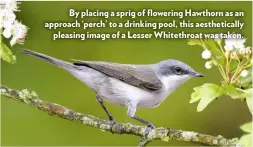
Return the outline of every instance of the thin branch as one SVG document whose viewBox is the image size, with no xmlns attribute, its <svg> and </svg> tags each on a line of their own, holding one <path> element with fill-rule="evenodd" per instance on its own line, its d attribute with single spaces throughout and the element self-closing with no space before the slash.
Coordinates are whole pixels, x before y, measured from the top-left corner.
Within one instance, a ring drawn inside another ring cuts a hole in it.
<svg viewBox="0 0 253 147">
<path fill-rule="evenodd" d="M 138 126 L 127 123 L 116 123 L 110 130 L 110 122 L 106 120 L 101 119 L 91 115 L 85 114 L 80 113 L 58 104 L 41 100 L 37 94 L 33 91 L 28 89 L 18 90 L 14 90 L 9 88 L 5 86 L 0 86 L 0 92 L 2 96 L 25 103 L 39 110 L 46 112 L 51 115 L 55 116 L 75 122 L 76 122 L 102 130 L 119 134 L 129 134 L 142 137 L 141 138 L 138 146 L 144 146 L 148 143 L 153 140 L 158 140 L 167 141 L 171 140 L 184 141 L 196 143 L 204 145 L 217 146 L 231 146 L 242 147 L 243 145 L 239 143 L 238 139 L 226 139 L 220 135 L 215 137 L 216 136 L 207 135 L 195 132 L 179 130 L 161 127 L 161 128 L 152 129 L 146 139 L 145 136 L 145 132 L 146 126 Z"/>
</svg>

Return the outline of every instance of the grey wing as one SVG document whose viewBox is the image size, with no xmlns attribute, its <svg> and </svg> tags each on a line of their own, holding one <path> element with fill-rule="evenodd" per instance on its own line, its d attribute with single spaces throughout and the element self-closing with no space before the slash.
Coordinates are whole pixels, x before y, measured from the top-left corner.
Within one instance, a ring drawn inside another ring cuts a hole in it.
<svg viewBox="0 0 253 147">
<path fill-rule="evenodd" d="M 152 69 L 151 67 L 146 68 L 146 65 L 136 65 L 122 64 L 105 62 L 91 61 L 86 61 L 74 60 L 74 65 L 81 66 L 85 66 L 96 70 L 108 76 L 118 79 L 127 83 L 146 90 L 155 91 L 159 90 L 162 88 L 162 84 L 160 80 L 157 77 L 155 73 Z"/>
</svg>

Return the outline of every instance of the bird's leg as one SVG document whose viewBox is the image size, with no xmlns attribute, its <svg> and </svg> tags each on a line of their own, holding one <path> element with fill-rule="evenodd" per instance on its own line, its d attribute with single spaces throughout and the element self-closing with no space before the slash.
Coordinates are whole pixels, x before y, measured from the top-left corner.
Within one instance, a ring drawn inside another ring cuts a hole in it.
<svg viewBox="0 0 253 147">
<path fill-rule="evenodd" d="M 153 124 L 150 122 L 142 119 L 136 116 L 132 116 L 134 117 L 130 117 L 141 122 L 147 125 L 147 127 L 145 131 L 145 137 L 147 137 L 150 131 L 154 128 L 155 128 Z"/>
<path fill-rule="evenodd" d="M 155 128 L 154 125 L 150 122 L 142 119 L 136 116 L 135 115 L 136 109 L 136 105 L 133 104 L 135 103 L 130 104 L 132 103 L 128 103 L 127 107 L 128 105 L 128 112 L 127 112 L 129 117 L 130 117 L 143 123 L 147 125 L 147 127 L 145 131 L 145 137 L 147 137 L 150 131 L 154 128 Z"/>
<path fill-rule="evenodd" d="M 105 106 L 101 97 L 97 94 L 96 97 L 96 99 L 102 107 L 106 113 L 110 121 L 110 129 L 112 133 L 112 128 L 113 126 L 116 122 L 114 118 L 110 113 Z"/>
</svg>

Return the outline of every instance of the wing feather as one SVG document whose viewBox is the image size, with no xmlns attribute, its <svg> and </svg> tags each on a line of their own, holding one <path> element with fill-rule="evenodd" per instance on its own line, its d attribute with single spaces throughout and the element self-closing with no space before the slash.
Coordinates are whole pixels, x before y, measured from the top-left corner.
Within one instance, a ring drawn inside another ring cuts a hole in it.
<svg viewBox="0 0 253 147">
<path fill-rule="evenodd" d="M 144 67 L 147 65 L 136 65 L 122 64 L 106 62 L 90 61 L 86 61 L 74 60 L 74 65 L 81 66 L 85 66 L 96 70 L 106 75 L 120 80 L 125 82 L 129 84 L 146 90 L 155 91 L 159 90 L 162 88 L 162 84 L 158 77 L 156 75 L 154 71 L 149 67 L 150 68 L 146 68 Z M 144 69 L 146 70 L 141 70 Z"/>
</svg>

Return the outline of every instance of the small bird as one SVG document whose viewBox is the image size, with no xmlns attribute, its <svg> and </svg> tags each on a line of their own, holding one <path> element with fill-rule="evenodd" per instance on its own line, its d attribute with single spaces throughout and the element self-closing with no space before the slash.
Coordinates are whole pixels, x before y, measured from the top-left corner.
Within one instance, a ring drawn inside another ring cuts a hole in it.
<svg viewBox="0 0 253 147">
<path fill-rule="evenodd" d="M 51 63 L 69 72 L 95 92 L 96 92 L 96 99 L 108 116 L 111 123 L 111 128 L 115 123 L 114 118 L 103 103 L 104 100 L 110 103 L 127 107 L 127 114 L 129 117 L 148 125 L 145 133 L 146 137 L 154 126 L 151 122 L 142 119 L 135 115 L 136 109 L 140 107 L 149 108 L 153 108 L 159 106 L 176 88 L 192 78 L 197 77 L 203 77 L 204 75 L 195 71 L 188 65 L 180 61 L 172 59 L 165 60 L 154 64 L 139 65 L 129 64 L 123 64 L 107 62 L 93 61 L 82 61 L 73 59 L 73 63 L 66 62 L 46 55 L 29 50 L 24 49 L 20 52 L 34 56 Z"/>
</svg>

